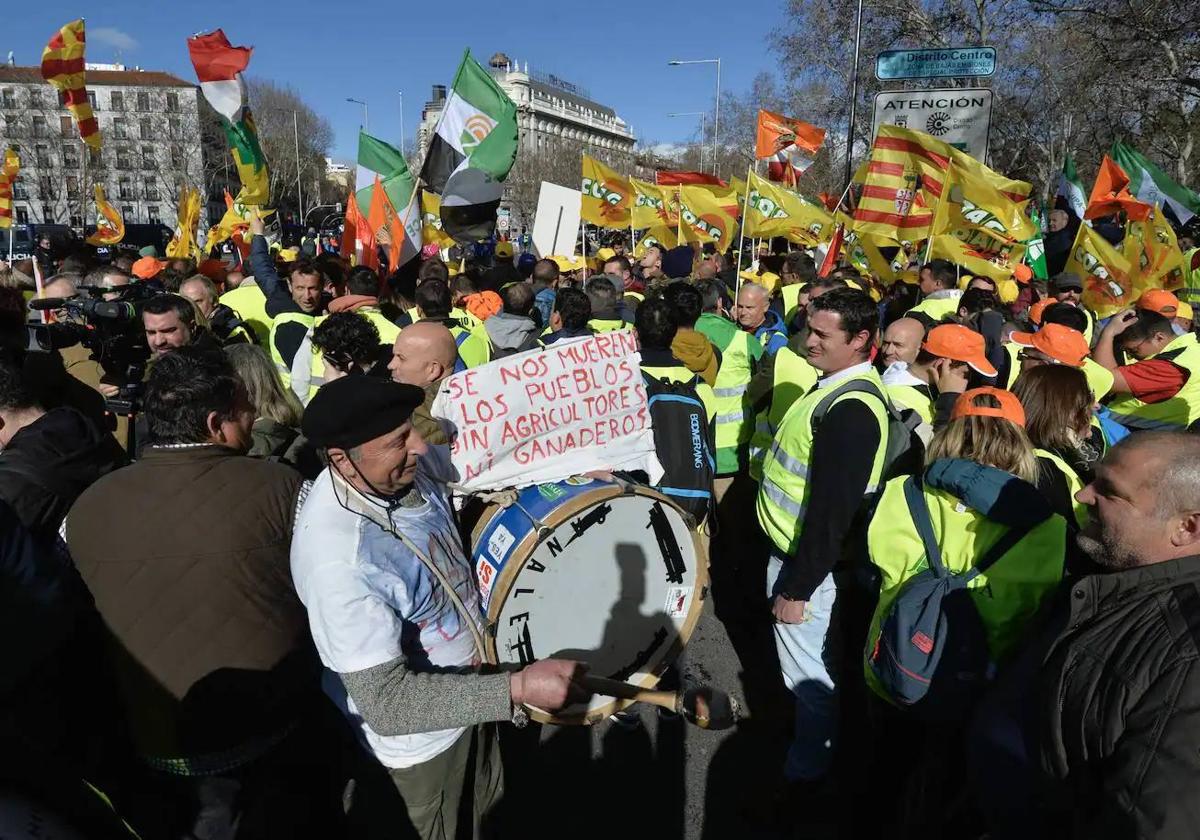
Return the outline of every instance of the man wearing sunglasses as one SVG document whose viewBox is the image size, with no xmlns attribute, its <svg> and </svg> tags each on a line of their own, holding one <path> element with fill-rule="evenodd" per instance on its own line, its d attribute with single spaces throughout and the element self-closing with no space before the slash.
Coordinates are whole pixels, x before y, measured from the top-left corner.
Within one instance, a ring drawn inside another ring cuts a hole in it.
<svg viewBox="0 0 1200 840">
<path fill-rule="evenodd" d="M 1086 328 L 1082 330 L 1085 339 L 1090 346 L 1094 340 L 1098 320 L 1095 314 L 1086 308 L 1082 302 L 1083 284 L 1078 275 L 1071 273 L 1061 273 L 1050 279 L 1048 286 L 1049 293 L 1058 303 L 1067 303 L 1080 309 L 1087 318 Z"/>
</svg>

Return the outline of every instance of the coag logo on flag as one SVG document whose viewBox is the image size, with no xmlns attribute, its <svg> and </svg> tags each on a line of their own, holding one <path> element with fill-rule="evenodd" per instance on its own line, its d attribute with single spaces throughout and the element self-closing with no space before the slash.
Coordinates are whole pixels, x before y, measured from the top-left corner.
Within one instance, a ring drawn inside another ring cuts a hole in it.
<svg viewBox="0 0 1200 840">
<path fill-rule="evenodd" d="M 460 140 L 464 152 L 468 155 L 490 134 L 496 123 L 484 114 L 476 113 L 466 120 Z"/>
</svg>

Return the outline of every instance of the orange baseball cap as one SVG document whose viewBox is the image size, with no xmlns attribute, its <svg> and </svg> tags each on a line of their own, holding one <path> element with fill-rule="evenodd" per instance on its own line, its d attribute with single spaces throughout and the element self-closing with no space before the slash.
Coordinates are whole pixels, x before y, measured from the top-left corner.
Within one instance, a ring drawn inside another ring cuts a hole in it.
<svg viewBox="0 0 1200 840">
<path fill-rule="evenodd" d="M 1057 302 L 1052 298 L 1043 298 L 1032 305 L 1029 310 L 1028 315 L 1031 322 L 1040 326 L 1042 322 L 1042 317 L 1045 309 L 1050 305 Z"/>
<path fill-rule="evenodd" d="M 953 324 L 945 324 L 933 328 L 928 334 L 921 348 L 936 356 L 966 363 L 973 369 L 984 376 L 997 376 L 997 371 L 985 356 L 985 342 L 983 336 L 964 326 Z"/>
<path fill-rule="evenodd" d="M 1077 368 L 1081 367 L 1089 352 L 1089 346 L 1083 334 L 1076 330 L 1061 324 L 1047 324 L 1035 333 L 1013 332 L 1010 337 L 1013 342 L 1021 346 L 1032 347 L 1058 362 L 1065 365 Z"/>
<path fill-rule="evenodd" d="M 148 280 L 154 278 L 166 265 L 166 261 L 147 256 L 140 258 L 134 262 L 131 268 L 133 275 L 143 280 Z"/>
<path fill-rule="evenodd" d="M 955 402 L 950 420 L 973 416 L 996 417 L 1005 419 L 1024 428 L 1026 419 L 1024 409 L 1017 397 L 1009 391 L 993 387 L 982 387 L 963 392 Z M 999 407 L 978 404 L 979 397 L 990 396 L 999 402 Z"/>
<path fill-rule="evenodd" d="M 1175 295 L 1168 291 L 1161 289 L 1153 289 L 1143 293 L 1137 304 L 1138 308 L 1156 312 L 1169 318 L 1175 317 L 1178 311 L 1179 301 Z"/>
<path fill-rule="evenodd" d="M 1033 271 L 1029 266 L 1022 263 L 1018 263 L 1013 267 L 1012 274 L 1014 279 L 1018 282 L 1023 284 L 1027 284 L 1033 279 Z"/>
</svg>

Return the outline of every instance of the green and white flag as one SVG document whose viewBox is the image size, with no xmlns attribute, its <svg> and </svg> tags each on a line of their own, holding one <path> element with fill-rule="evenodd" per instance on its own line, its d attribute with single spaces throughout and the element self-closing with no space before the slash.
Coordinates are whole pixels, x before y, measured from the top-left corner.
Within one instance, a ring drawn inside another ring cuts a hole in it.
<svg viewBox="0 0 1200 840">
<path fill-rule="evenodd" d="M 1175 182 L 1151 161 L 1130 146 L 1118 142 L 1113 145 L 1110 156 L 1125 172 L 1130 180 L 1129 190 L 1138 200 L 1150 205 L 1159 204 L 1170 209 L 1180 224 L 1185 224 L 1195 215 L 1200 214 L 1200 195 Z"/>
<path fill-rule="evenodd" d="M 470 57 L 469 51 L 464 55 L 431 141 L 420 177 L 430 191 L 441 194 L 441 218 L 443 231 L 464 244 L 489 237 L 494 230 L 496 213 L 503 190 L 501 183 L 508 175 L 516 158 L 519 137 L 515 105 L 486 70 Z"/>
<path fill-rule="evenodd" d="M 1036 277 L 1044 280 L 1049 278 L 1044 242 L 1040 210 L 1036 201 L 1031 208 L 1030 218 L 1036 227 L 1036 234 L 1025 242 L 1027 246 L 1024 261 L 1031 269 Z"/>
<path fill-rule="evenodd" d="M 394 208 L 400 210 L 408 206 L 413 197 L 415 182 L 401 152 L 385 142 L 360 131 L 358 149 L 356 179 L 356 201 L 364 213 L 369 212 L 376 174 L 380 176 L 383 187 Z"/>
<path fill-rule="evenodd" d="M 1072 156 L 1068 153 L 1065 157 L 1063 168 L 1056 191 L 1056 197 L 1062 196 L 1078 219 L 1083 220 L 1088 198 L 1077 172 Z"/>
</svg>

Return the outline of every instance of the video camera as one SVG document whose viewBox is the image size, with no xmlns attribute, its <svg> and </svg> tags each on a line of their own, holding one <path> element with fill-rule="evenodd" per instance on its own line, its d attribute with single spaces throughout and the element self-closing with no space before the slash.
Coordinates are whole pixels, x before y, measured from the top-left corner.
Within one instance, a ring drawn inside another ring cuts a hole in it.
<svg viewBox="0 0 1200 840">
<path fill-rule="evenodd" d="M 108 407 L 114 414 L 127 415 L 136 411 L 149 354 L 141 319 L 141 310 L 144 302 L 156 294 L 154 290 L 140 284 L 132 284 L 116 289 L 83 286 L 78 295 L 68 298 L 33 299 L 29 304 L 30 310 L 57 311 L 60 319 L 56 323 L 27 325 L 28 334 L 26 352 L 52 352 L 78 345 L 86 347 L 104 370 L 106 377 L 120 388 L 119 396 L 108 398 Z M 104 300 L 103 295 L 118 293 L 116 300 Z"/>
</svg>

